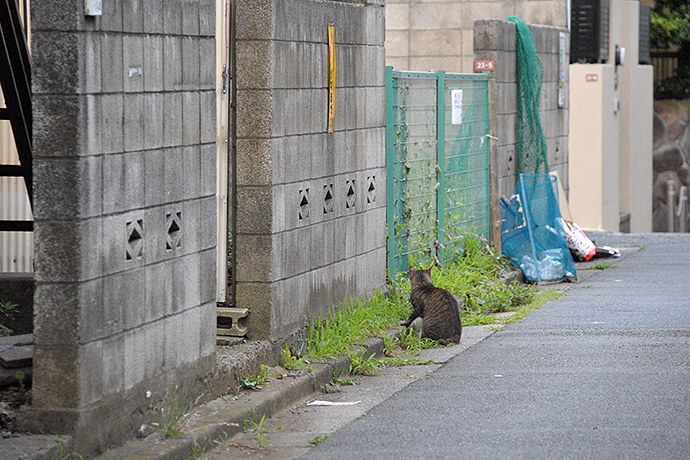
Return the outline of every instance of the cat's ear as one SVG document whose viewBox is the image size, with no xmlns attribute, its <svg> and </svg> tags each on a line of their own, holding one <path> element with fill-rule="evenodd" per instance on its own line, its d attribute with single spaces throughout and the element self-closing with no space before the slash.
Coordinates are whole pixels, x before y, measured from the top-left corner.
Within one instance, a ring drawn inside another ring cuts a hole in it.
<svg viewBox="0 0 690 460">
<path fill-rule="evenodd" d="M 432 261 L 432 263 L 428 269 L 424 270 L 430 277 L 431 275 L 431 273 L 433 269 L 435 264 Z"/>
<path fill-rule="evenodd" d="M 410 266 L 409 267 L 408 273 L 411 275 L 417 270 L 412 265 Z"/>
</svg>

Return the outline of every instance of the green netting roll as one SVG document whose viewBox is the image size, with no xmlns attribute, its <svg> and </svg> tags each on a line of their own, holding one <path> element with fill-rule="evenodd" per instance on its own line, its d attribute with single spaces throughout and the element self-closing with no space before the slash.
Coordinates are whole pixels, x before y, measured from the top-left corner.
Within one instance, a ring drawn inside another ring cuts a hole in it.
<svg viewBox="0 0 690 460">
<path fill-rule="evenodd" d="M 518 118 L 516 123 L 517 145 L 517 173 L 536 174 L 549 173 L 547 146 L 540 118 L 539 109 L 540 95 L 543 77 L 543 66 L 537 52 L 529 26 L 519 18 L 511 16 L 504 20 L 516 23 L 517 73 L 517 92 Z"/>
</svg>

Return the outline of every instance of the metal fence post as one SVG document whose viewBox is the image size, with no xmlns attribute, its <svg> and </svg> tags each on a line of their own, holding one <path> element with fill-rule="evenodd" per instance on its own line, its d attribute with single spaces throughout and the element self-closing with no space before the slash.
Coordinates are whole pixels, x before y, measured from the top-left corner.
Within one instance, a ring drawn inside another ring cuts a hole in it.
<svg viewBox="0 0 690 460">
<path fill-rule="evenodd" d="M 436 116 L 436 131 L 437 137 L 436 141 L 437 165 L 436 203 L 437 217 L 436 221 L 437 229 L 436 256 L 439 261 L 444 261 L 445 227 L 445 199 L 444 195 L 445 185 L 445 88 L 446 72 L 440 69 L 437 73 Z"/>
<path fill-rule="evenodd" d="M 394 276 L 397 269 L 395 265 L 395 217 L 394 194 L 394 186 L 395 176 L 393 171 L 393 167 L 396 157 L 395 108 L 396 93 L 394 87 L 393 66 L 386 66 L 386 147 L 385 145 L 387 170 L 386 179 L 386 204 L 387 240 L 387 271 L 390 279 Z"/>
<path fill-rule="evenodd" d="M 675 184 L 673 180 L 669 180 L 667 183 L 667 222 L 668 232 L 675 232 Z"/>
</svg>

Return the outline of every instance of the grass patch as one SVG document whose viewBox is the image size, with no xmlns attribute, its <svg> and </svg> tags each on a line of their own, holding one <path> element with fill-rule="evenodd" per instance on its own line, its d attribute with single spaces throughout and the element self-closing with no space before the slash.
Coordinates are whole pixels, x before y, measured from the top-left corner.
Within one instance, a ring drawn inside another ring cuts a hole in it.
<svg viewBox="0 0 690 460">
<path fill-rule="evenodd" d="M 410 284 L 405 276 L 401 276 L 389 285 L 387 294 L 377 292 L 370 299 L 351 302 L 326 314 L 311 318 L 308 323 L 307 349 L 302 357 L 294 357 L 284 350 L 281 360 L 285 368 L 298 367 L 303 363 L 317 362 L 349 353 L 353 366 L 352 372 L 365 374 L 376 373 L 377 361 L 352 351 L 371 336 L 383 336 L 386 354 L 392 358 L 398 349 L 413 356 L 421 350 L 440 346 L 437 342 L 423 338 L 412 330 L 403 330 L 398 338 L 388 337 L 387 331 L 407 318 L 412 307 L 409 302 Z M 466 236 L 464 240 L 464 249 L 463 253 L 446 262 L 442 269 L 435 269 L 432 275 L 434 284 L 451 292 L 465 303 L 461 320 L 464 326 L 501 324 L 507 321 L 489 315 L 496 312 L 518 311 L 512 322 L 526 315 L 534 301 L 541 298 L 535 286 L 516 283 L 506 283 L 499 277 L 512 268 L 509 260 L 499 255 L 481 238 Z"/>
</svg>

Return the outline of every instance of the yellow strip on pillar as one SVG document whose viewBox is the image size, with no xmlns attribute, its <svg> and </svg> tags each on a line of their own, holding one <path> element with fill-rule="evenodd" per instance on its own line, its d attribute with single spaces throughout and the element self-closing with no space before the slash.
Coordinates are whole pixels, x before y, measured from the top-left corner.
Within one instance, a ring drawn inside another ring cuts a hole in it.
<svg viewBox="0 0 690 460">
<path fill-rule="evenodd" d="M 327 133 L 332 134 L 334 131 L 335 109 L 336 68 L 335 41 L 335 29 L 333 23 L 329 23 L 328 26 L 328 112 Z"/>
</svg>

